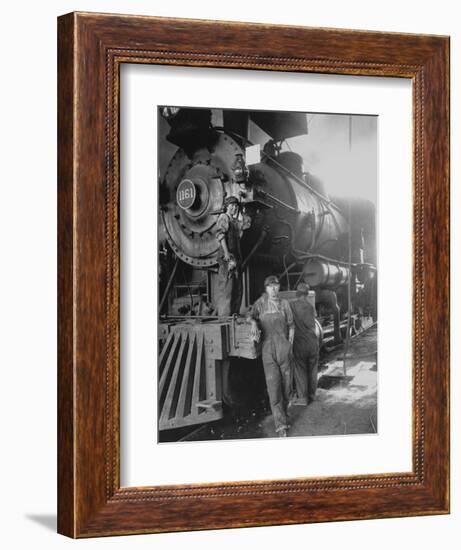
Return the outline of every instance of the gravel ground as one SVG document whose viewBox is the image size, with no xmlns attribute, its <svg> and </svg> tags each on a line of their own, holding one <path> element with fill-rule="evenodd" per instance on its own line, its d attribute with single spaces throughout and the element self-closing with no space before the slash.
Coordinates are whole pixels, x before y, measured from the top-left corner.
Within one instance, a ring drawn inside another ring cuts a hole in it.
<svg viewBox="0 0 461 550">
<path fill-rule="evenodd" d="M 308 406 L 291 406 L 289 412 L 291 426 L 288 437 L 338 435 L 376 433 L 378 428 L 377 411 L 377 327 L 373 326 L 363 333 L 351 340 L 349 351 L 346 358 L 346 368 L 347 380 L 343 376 L 343 348 L 335 350 L 322 357 L 323 368 L 320 373 L 316 400 Z M 276 437 L 272 416 L 269 410 L 261 408 L 247 412 L 241 417 L 229 416 L 218 422 L 199 429 L 186 439 L 191 440 L 247 439 Z"/>
</svg>

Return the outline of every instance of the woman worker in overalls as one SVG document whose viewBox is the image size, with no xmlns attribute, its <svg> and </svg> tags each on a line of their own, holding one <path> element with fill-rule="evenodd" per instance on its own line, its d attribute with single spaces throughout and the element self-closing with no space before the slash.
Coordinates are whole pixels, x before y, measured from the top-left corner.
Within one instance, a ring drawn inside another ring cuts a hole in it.
<svg viewBox="0 0 461 550">
<path fill-rule="evenodd" d="M 217 258 L 219 267 L 218 274 L 218 289 L 217 312 L 218 316 L 231 316 L 239 313 L 242 300 L 241 262 L 242 262 L 240 245 L 240 241 L 243 231 L 247 229 L 251 224 L 251 220 L 249 216 L 244 213 L 239 218 L 239 200 L 234 196 L 225 198 L 224 205 L 225 212 L 221 213 L 217 220 L 216 229 L 216 237 L 220 245 Z"/>
<path fill-rule="evenodd" d="M 287 409 L 290 395 L 292 374 L 291 351 L 294 335 L 294 324 L 292 312 L 289 303 L 285 300 L 278 297 L 280 286 L 278 278 L 272 275 L 264 280 L 265 292 L 254 304 L 248 317 L 252 324 L 251 331 L 251 337 L 257 341 L 262 337 L 262 358 L 270 404 L 274 420 L 276 433 L 280 437 L 286 437 L 288 428 Z"/>
</svg>

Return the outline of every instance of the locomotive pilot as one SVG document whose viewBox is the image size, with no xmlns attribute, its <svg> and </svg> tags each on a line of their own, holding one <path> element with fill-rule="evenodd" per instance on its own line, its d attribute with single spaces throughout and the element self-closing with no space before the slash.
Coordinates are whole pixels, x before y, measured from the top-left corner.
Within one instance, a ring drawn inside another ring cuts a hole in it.
<svg viewBox="0 0 461 550">
<path fill-rule="evenodd" d="M 243 230 L 249 226 L 249 219 L 245 216 L 243 221 L 238 219 L 239 205 L 238 199 L 234 196 L 225 198 L 224 205 L 225 212 L 220 214 L 217 221 L 217 226 L 216 237 L 220 245 L 218 256 L 218 289 L 217 312 L 218 316 L 229 316 L 239 313 L 242 299 L 242 288 L 241 273 L 240 269 L 242 261 L 240 245 L 240 241 Z"/>
<path fill-rule="evenodd" d="M 291 388 L 291 353 L 294 335 L 294 325 L 292 311 L 287 300 L 278 298 L 280 286 L 278 277 L 271 275 L 264 280 L 265 292 L 254 304 L 249 314 L 248 318 L 252 325 L 251 330 L 251 338 L 257 341 L 262 337 L 262 357 L 267 389 L 275 426 L 275 430 L 279 437 L 287 437 L 288 423 L 287 409 L 289 401 Z"/>
<path fill-rule="evenodd" d="M 317 387 L 317 379 L 319 350 L 318 339 L 315 330 L 315 309 L 309 300 L 309 285 L 305 283 L 300 283 L 297 288 L 296 293 L 297 299 L 289 303 L 292 310 L 295 329 L 293 345 L 294 373 L 294 385 L 296 393 L 300 403 L 304 404 L 308 404 L 314 401 Z"/>
</svg>

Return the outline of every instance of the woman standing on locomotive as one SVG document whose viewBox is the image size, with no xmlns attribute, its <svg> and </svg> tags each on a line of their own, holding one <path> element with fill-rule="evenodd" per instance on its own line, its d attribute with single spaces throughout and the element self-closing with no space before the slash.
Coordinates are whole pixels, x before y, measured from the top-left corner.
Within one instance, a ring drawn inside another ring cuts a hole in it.
<svg viewBox="0 0 461 550">
<path fill-rule="evenodd" d="M 242 299 L 242 286 L 240 268 L 242 259 L 241 255 L 240 242 L 241 234 L 244 228 L 242 223 L 237 218 L 239 207 L 239 200 L 234 196 L 229 196 L 224 201 L 224 206 L 225 212 L 220 214 L 217 221 L 217 227 L 216 236 L 220 246 L 218 257 L 218 263 L 219 267 L 218 276 L 218 289 L 217 312 L 218 316 L 230 316 L 239 312 Z"/>
<path fill-rule="evenodd" d="M 280 286 L 278 278 L 272 275 L 264 280 L 265 292 L 254 304 L 248 317 L 252 324 L 251 331 L 251 337 L 257 342 L 262 335 L 262 356 L 267 388 L 276 431 L 279 437 L 286 437 L 288 428 L 287 409 L 291 387 L 291 362 L 290 358 L 294 335 L 294 324 L 292 312 L 289 303 L 285 300 L 278 297 Z M 258 322 L 261 328 L 261 334 L 258 327 Z"/>
</svg>

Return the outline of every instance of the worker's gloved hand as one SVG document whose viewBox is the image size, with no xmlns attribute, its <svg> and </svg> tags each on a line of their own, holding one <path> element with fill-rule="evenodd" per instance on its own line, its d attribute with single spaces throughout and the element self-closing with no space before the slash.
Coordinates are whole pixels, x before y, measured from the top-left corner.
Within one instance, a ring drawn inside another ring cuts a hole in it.
<svg viewBox="0 0 461 550">
<path fill-rule="evenodd" d="M 230 276 L 236 271 L 237 267 L 237 262 L 235 258 L 232 254 L 230 254 L 227 266 L 228 270 L 228 273 Z"/>
<path fill-rule="evenodd" d="M 251 325 L 250 330 L 250 339 L 255 342 L 259 342 L 260 338 L 261 332 L 258 327 L 256 322 L 254 321 L 250 321 Z"/>
</svg>

